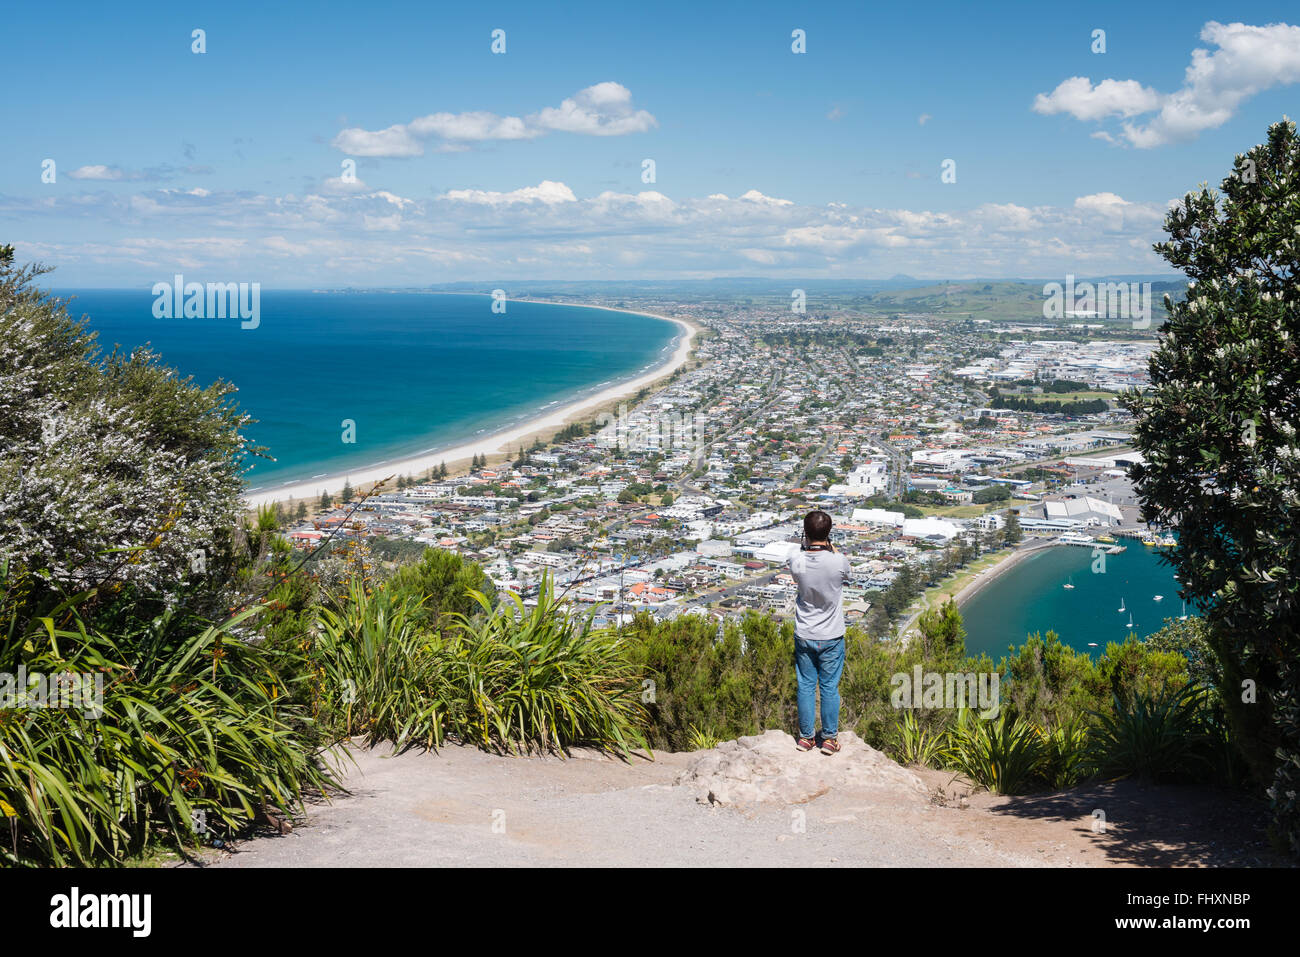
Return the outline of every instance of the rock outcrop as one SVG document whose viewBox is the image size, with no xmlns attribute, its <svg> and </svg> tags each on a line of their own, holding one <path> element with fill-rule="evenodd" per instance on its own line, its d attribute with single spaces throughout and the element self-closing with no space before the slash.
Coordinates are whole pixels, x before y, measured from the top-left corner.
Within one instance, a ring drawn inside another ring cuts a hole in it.
<svg viewBox="0 0 1300 957">
<path fill-rule="evenodd" d="M 885 789 L 897 797 L 925 800 L 927 791 L 919 777 L 866 744 L 852 732 L 840 732 L 841 752 L 832 756 L 797 750 L 792 735 L 771 729 L 762 735 L 741 737 L 699 754 L 677 778 L 675 784 L 690 788 L 701 803 L 736 805 L 763 803 L 797 804 L 807 802 L 831 791 L 860 794 Z"/>
</svg>

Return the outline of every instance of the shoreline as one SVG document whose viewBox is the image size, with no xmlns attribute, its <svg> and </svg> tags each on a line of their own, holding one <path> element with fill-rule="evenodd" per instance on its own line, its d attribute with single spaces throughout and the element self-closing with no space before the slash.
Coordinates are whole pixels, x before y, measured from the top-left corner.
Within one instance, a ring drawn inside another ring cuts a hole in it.
<svg viewBox="0 0 1300 957">
<path fill-rule="evenodd" d="M 1031 539 L 1026 539 L 1024 544 L 1020 545 L 1010 553 L 1004 556 L 996 563 L 980 572 L 951 597 L 959 610 L 986 586 L 1030 556 L 1054 546 L 1054 541 L 1037 542 Z M 917 609 L 897 626 L 897 634 L 906 643 L 908 634 L 914 631 L 917 619 L 929 606 L 927 605 Z"/>
<path fill-rule="evenodd" d="M 671 322 L 679 328 L 680 339 L 675 349 L 665 362 L 639 375 L 487 435 L 415 456 L 296 482 L 274 489 L 245 493 L 242 499 L 245 506 L 250 509 L 277 502 L 287 506 L 301 499 L 318 499 L 322 493 L 337 495 L 348 481 L 357 492 L 383 479 L 411 473 L 421 474 L 445 462 L 452 474 L 477 455 L 491 456 L 510 455 L 510 446 L 531 443 L 539 437 L 548 442 L 557 431 L 572 423 L 592 416 L 602 409 L 662 380 L 686 364 L 702 327 L 682 318 L 630 309 L 605 306 L 531 299 L 518 299 L 513 301 L 589 308 L 649 317 Z"/>
<path fill-rule="evenodd" d="M 1053 546 L 1054 541 L 1041 542 L 1018 548 L 998 562 L 977 575 L 952 597 L 959 609 L 986 586 L 1030 556 Z"/>
</svg>

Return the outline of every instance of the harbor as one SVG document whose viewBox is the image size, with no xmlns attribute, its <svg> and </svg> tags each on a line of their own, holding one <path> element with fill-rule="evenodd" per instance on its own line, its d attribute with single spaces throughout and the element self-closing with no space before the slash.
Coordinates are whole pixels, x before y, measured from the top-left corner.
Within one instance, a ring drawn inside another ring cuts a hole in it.
<svg viewBox="0 0 1300 957">
<path fill-rule="evenodd" d="M 1091 549 L 1046 547 L 1034 551 L 973 595 L 962 606 L 968 654 L 988 653 L 996 662 L 1013 645 L 1021 645 L 1030 634 L 1055 631 L 1064 644 L 1095 656 L 1104 653 L 1109 642 L 1122 642 L 1132 633 L 1144 639 L 1169 623 L 1193 612 L 1181 603 L 1174 568 L 1162 560 L 1162 548 L 1129 548 L 1119 552 L 1107 551 L 1105 561 L 1098 562 Z M 1083 545 L 1080 540 L 1062 544 Z"/>
</svg>

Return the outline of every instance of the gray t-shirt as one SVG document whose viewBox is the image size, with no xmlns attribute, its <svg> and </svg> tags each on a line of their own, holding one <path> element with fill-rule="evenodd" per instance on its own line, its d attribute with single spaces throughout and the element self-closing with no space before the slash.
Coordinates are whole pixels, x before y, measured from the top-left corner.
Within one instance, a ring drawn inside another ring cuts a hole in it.
<svg viewBox="0 0 1300 957">
<path fill-rule="evenodd" d="M 849 578 L 850 566 L 848 559 L 839 552 L 797 550 L 790 553 L 787 564 L 798 588 L 795 610 L 795 635 L 806 640 L 829 640 L 842 638 L 846 630 L 842 601 L 843 584 Z"/>
</svg>

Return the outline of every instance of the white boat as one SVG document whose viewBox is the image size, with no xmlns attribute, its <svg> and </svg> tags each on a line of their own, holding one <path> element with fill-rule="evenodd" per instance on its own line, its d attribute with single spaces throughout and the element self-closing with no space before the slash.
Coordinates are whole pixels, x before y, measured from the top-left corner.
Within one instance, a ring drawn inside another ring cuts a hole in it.
<svg viewBox="0 0 1300 957">
<path fill-rule="evenodd" d="M 1185 600 L 1182 604 L 1182 609 L 1183 613 L 1179 616 L 1177 620 L 1181 621 L 1185 621 L 1188 617 L 1186 613 L 1186 607 Z"/>
<path fill-rule="evenodd" d="M 1089 642 L 1087 647 L 1098 647 L 1098 643 L 1094 642 Z"/>
<path fill-rule="evenodd" d="M 1075 586 L 1072 583 L 1072 576 L 1062 587 L 1068 590 L 1072 590 Z"/>
<path fill-rule="evenodd" d="M 1163 600 L 1163 596 L 1161 595 L 1154 595 L 1153 598 L 1154 601 L 1159 602 Z"/>
<path fill-rule="evenodd" d="M 1060 536 L 1059 543 L 1064 544 L 1091 546 L 1096 541 L 1093 537 L 1079 532 L 1071 531 L 1067 531 Z"/>
<path fill-rule="evenodd" d="M 1130 612 L 1127 628 L 1131 629 L 1135 626 L 1134 625 L 1131 614 Z"/>
<path fill-rule="evenodd" d="M 1124 600 L 1125 599 L 1121 598 L 1121 604 L 1118 609 L 1118 613 L 1123 613 L 1127 610 L 1125 606 Z"/>
</svg>

